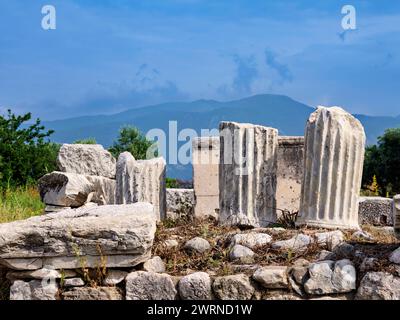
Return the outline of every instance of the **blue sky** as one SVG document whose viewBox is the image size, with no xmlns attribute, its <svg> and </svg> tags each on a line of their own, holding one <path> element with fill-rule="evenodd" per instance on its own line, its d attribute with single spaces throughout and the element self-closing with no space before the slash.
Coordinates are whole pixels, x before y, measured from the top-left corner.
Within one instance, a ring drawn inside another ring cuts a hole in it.
<svg viewBox="0 0 400 320">
<path fill-rule="evenodd" d="M 386 0 L 341 1 L 337 0 L 312 1 L 300 0 L 233 0 L 229 1 L 215 0 L 46 0 L 0 0 L 0 110 L 11 108 L 17 112 L 30 111 L 44 119 L 64 118 L 86 114 L 112 113 L 132 107 L 164 102 L 203 99 L 231 100 L 261 93 L 284 94 L 309 105 L 340 105 L 352 112 L 376 115 L 400 115 L 400 1 Z M 41 7 L 47 4 L 54 5 L 57 11 L 57 29 L 46 31 L 41 28 Z M 354 5 L 357 13 L 357 29 L 343 33 L 341 7 L 346 4 Z"/>
</svg>

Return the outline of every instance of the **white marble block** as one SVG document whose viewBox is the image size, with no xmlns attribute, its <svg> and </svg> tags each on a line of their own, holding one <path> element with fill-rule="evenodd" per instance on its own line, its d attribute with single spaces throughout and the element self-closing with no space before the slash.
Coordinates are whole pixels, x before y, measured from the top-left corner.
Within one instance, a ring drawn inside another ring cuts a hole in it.
<svg viewBox="0 0 400 320">
<path fill-rule="evenodd" d="M 265 226 L 276 221 L 276 186 L 278 133 L 277 129 L 256 125 L 231 122 L 220 122 L 220 161 L 219 170 L 220 212 L 219 220 L 223 224 L 255 226 Z"/>
<path fill-rule="evenodd" d="M 139 202 L 147 202 L 153 205 L 158 220 L 163 220 L 166 216 L 166 187 L 165 183 L 166 167 L 166 163 L 163 157 L 146 160 L 135 160 L 133 156 L 128 152 L 124 152 L 118 158 L 116 174 L 116 204 L 127 204 Z"/>
<path fill-rule="evenodd" d="M 198 138 L 194 138 L 192 144 L 193 182 L 196 202 L 194 213 L 196 218 L 204 218 L 209 216 L 218 217 L 219 205 L 219 166 L 220 146 L 219 137 L 202 137 Z"/>
<path fill-rule="evenodd" d="M 361 183 L 366 139 L 364 129 L 358 120 L 341 108 L 337 107 L 319 107 L 310 117 L 306 125 L 304 175 L 302 186 L 300 213 L 297 224 L 329 228 L 336 228 L 355 229 L 359 228 L 358 219 L 358 205 Z"/>
</svg>

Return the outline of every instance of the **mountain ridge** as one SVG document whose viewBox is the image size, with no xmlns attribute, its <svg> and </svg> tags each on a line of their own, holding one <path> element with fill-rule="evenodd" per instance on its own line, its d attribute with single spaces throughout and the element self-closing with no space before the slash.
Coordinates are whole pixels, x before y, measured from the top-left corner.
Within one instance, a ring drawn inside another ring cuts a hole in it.
<svg viewBox="0 0 400 320">
<path fill-rule="evenodd" d="M 261 94 L 236 100 L 226 101 L 207 100 L 203 99 L 189 102 L 170 102 L 128 109 L 124 111 L 109 115 L 92 115 L 43 122 L 46 128 L 56 130 L 51 140 L 61 143 L 69 143 L 82 138 L 92 137 L 108 148 L 117 137 L 119 129 L 125 125 L 132 125 L 137 127 L 144 133 L 154 128 L 162 129 L 168 135 L 169 121 L 177 121 L 178 131 L 187 128 L 194 129 L 199 136 L 202 129 L 217 129 L 220 121 L 231 121 L 252 123 L 277 128 L 280 135 L 303 135 L 306 122 L 309 115 L 316 109 L 284 95 Z M 356 118 L 360 120 L 364 126 L 367 137 L 367 144 L 376 143 L 377 139 L 387 128 L 400 127 L 400 117 L 371 116 L 359 114 L 355 114 Z M 169 176 L 186 179 L 191 178 L 191 167 L 177 165 L 168 167 Z M 187 141 L 179 141 L 178 146 L 182 145 Z"/>
</svg>

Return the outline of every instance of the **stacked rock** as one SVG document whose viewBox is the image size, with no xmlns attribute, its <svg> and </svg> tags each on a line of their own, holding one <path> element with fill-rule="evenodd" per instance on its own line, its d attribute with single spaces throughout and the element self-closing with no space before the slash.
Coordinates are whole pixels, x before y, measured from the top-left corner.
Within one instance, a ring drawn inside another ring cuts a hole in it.
<svg viewBox="0 0 400 320">
<path fill-rule="evenodd" d="M 89 202 L 93 202 L 102 205 L 115 203 L 115 185 L 116 187 L 115 174 L 116 170 L 115 165 L 116 162 L 112 155 L 100 145 L 78 144 L 64 144 L 60 149 L 57 159 L 58 171 L 53 172 L 46 175 L 39 180 L 39 189 L 42 200 L 47 205 L 46 210 L 48 212 L 58 211 L 70 207 L 79 207 Z"/>
</svg>

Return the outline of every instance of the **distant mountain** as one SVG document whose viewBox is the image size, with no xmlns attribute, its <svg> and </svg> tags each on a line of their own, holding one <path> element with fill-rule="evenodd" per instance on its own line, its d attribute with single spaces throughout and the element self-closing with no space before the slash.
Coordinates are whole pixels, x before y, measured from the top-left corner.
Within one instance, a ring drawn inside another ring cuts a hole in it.
<svg viewBox="0 0 400 320">
<path fill-rule="evenodd" d="M 190 102 L 167 103 L 132 109 L 112 115 L 87 116 L 53 121 L 44 122 L 45 127 L 56 130 L 52 140 L 62 143 L 66 143 L 88 137 L 94 137 L 98 142 L 106 147 L 110 146 L 116 138 L 120 128 L 125 125 L 132 125 L 137 127 L 145 133 L 154 128 L 162 129 L 168 135 L 169 121 L 177 121 L 178 131 L 187 128 L 193 129 L 200 135 L 202 129 L 211 129 L 218 128 L 219 121 L 232 121 L 253 123 L 278 128 L 280 135 L 303 135 L 305 124 L 309 116 L 315 109 L 285 96 L 264 94 L 227 102 L 220 102 L 212 100 L 201 100 Z M 366 131 L 368 145 L 376 142 L 378 136 L 382 134 L 386 128 L 400 127 L 400 117 L 377 117 L 362 115 L 355 115 L 363 124 Z M 191 165 L 170 165 L 168 169 L 168 176 L 186 179 L 191 179 Z M 180 146 L 186 142 L 179 142 Z"/>
</svg>

